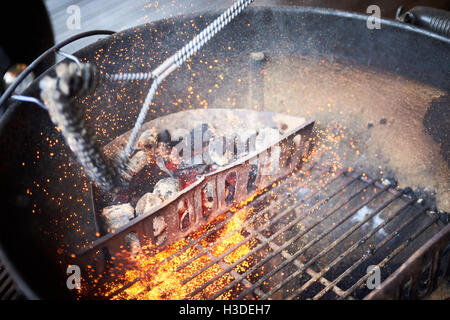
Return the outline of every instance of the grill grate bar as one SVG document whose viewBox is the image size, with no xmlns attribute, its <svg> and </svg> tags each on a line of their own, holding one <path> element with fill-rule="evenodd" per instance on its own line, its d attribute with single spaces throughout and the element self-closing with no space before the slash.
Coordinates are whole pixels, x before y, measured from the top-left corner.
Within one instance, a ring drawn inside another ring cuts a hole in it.
<svg viewBox="0 0 450 320">
<path fill-rule="evenodd" d="M 12 283 L 8 289 L 3 293 L 1 294 L 2 298 L 0 299 L 5 300 L 12 300 L 11 297 L 15 294 L 16 290 L 15 285 Z"/>
<path fill-rule="evenodd" d="M 23 297 L 18 290 L 16 285 L 11 278 L 2 262 L 0 260 L 0 300 L 15 300 L 23 298 Z"/>
<path fill-rule="evenodd" d="M 204 289 L 215 281 L 228 271 L 235 267 L 253 254 L 264 248 L 267 244 L 260 244 L 250 252 L 245 255 L 230 265 L 228 269 L 221 272 L 207 282 L 199 288 L 189 295 L 190 297 L 197 294 L 199 292 Z M 293 221 L 289 224 L 276 232 L 276 233 L 272 235 L 271 239 L 275 238 L 283 232 L 294 226 L 297 223 L 305 218 L 310 214 L 318 207 L 342 191 L 343 190 L 339 190 L 327 198 L 318 203 L 314 206 L 309 209 L 304 216 L 299 216 Z M 213 299 L 222 294 L 227 290 L 231 289 L 231 286 L 227 286 L 217 293 L 211 298 Z M 286 208 L 282 214 L 289 213 L 293 210 L 298 211 L 298 207 L 294 206 L 292 207 Z M 347 182 L 344 186 L 344 188 L 355 181 L 360 177 L 355 177 Z M 256 268 L 261 264 L 265 263 L 269 259 L 273 257 L 267 258 L 262 259 L 264 260 L 253 267 Z M 245 238 L 241 243 L 241 245 L 247 241 L 249 241 Z M 233 251 L 227 250 L 228 254 Z"/>
<path fill-rule="evenodd" d="M 2 267 L 0 264 L 0 285 L 8 276 L 8 274 L 5 268 L 4 267 L 2 271 Z"/>
<path fill-rule="evenodd" d="M 243 273 L 240 277 L 236 279 L 221 290 L 221 291 L 225 291 L 229 289 L 237 282 L 239 282 L 249 274 L 256 268 L 264 264 L 278 254 L 287 247 L 312 229 L 326 219 L 331 216 L 336 212 L 343 206 L 345 205 L 345 202 L 337 206 L 321 219 L 305 230 L 301 232 L 294 237 L 287 241 L 280 247 L 280 251 L 275 251 L 271 253 L 260 261 L 252 268 Z M 271 236 L 267 241 L 271 241 L 283 232 L 291 228 L 303 218 L 304 218 L 313 212 L 324 203 L 328 201 L 335 196 L 343 191 L 343 189 L 339 189 L 337 192 L 318 203 L 308 210 L 306 216 L 300 216 Z M 256 247 L 253 251 L 244 256 L 238 260 L 232 265 L 233 267 L 242 261 L 256 251 L 268 245 L 268 243 L 262 243 Z M 358 195 L 366 186 L 362 186 L 359 190 L 349 198 L 351 199 Z M 352 183 L 360 178 L 360 175 L 352 179 L 348 184 Z M 219 295 L 220 291 L 210 298 L 214 299 Z M 284 261 L 277 269 L 284 267 Z M 263 282 L 259 282 L 258 286 Z"/>
<path fill-rule="evenodd" d="M 218 263 L 219 265 L 223 270 L 227 268 L 229 266 L 223 261 L 219 261 Z M 231 269 L 230 272 L 231 275 L 235 278 L 239 276 L 239 274 L 233 269 Z M 208 251 L 207 255 L 210 259 L 214 259 L 215 257 L 214 255 L 209 252 Z M 251 285 L 251 283 L 246 279 L 243 280 L 244 285 Z M 263 292 L 259 290 L 254 292 L 258 295 L 263 294 Z"/>
<path fill-rule="evenodd" d="M 158 263 L 150 269 L 146 271 L 146 274 L 150 273 L 158 268 L 164 264 L 169 262 L 181 254 L 186 250 L 198 244 L 197 243 L 218 230 L 227 223 L 231 219 L 233 215 L 229 212 L 227 212 L 227 218 L 223 221 L 218 224 L 213 228 L 204 233 L 203 235 L 196 239 L 189 236 L 187 236 L 188 240 L 188 244 L 165 259 Z M 129 288 L 142 279 L 142 276 L 140 276 L 127 283 L 120 288 L 108 295 L 109 299 L 121 293 L 125 290 Z M 175 270 L 170 273 L 173 273 L 179 270 Z M 192 262 L 191 260 L 188 261 Z"/>
<path fill-rule="evenodd" d="M 438 283 L 450 276 L 450 270 L 448 261 L 450 253 L 450 225 L 446 224 L 442 229 L 431 238 L 408 258 L 400 267 L 385 280 L 379 290 L 374 290 L 364 298 L 364 300 L 385 299 L 416 299 L 425 297 L 438 287 Z M 440 221 L 438 221 L 435 226 L 441 225 Z M 423 275 L 427 278 L 423 280 Z"/>
<path fill-rule="evenodd" d="M 209 230 L 196 239 L 191 238 L 189 243 L 185 246 L 162 261 L 155 266 L 156 268 L 178 256 L 186 250 L 196 245 L 200 241 L 211 235 L 219 230 L 223 226 L 230 221 L 233 216 L 229 211 L 227 218 L 223 221 L 219 223 L 213 228 Z M 281 191 L 285 188 L 285 184 L 277 184 L 277 186 L 270 190 L 273 192 L 275 192 L 278 194 L 285 194 Z M 265 200 L 270 194 L 265 193 L 260 197 L 254 200 L 257 203 Z M 327 169 L 319 171 L 321 172 L 312 179 L 314 179 L 322 174 L 326 173 Z M 301 188 L 308 183 L 308 180 L 304 181 L 297 189 Z M 314 165 L 312 165 L 309 170 L 313 169 Z M 286 200 L 287 198 L 286 196 L 281 200 Z"/>
<path fill-rule="evenodd" d="M 112 292 L 112 293 L 104 295 L 110 299 L 116 296 L 121 293 L 127 289 L 131 287 L 136 283 L 142 279 L 141 277 L 137 277 L 137 278 L 125 284 L 121 287 L 115 291 Z"/>
<path fill-rule="evenodd" d="M 279 271 L 290 263 L 302 254 L 313 245 L 318 242 L 346 221 L 352 216 L 361 208 L 366 205 L 374 199 L 380 194 L 378 193 L 369 197 L 362 202 L 359 206 L 355 208 L 347 215 L 342 218 L 337 222 L 333 226 L 333 227 L 317 236 L 305 245 L 291 257 L 291 259 L 286 260 L 276 268 L 272 270 L 267 274 L 260 278 L 253 286 L 248 288 L 237 298 L 240 299 L 247 293 L 257 287 L 271 276 Z M 286 241 L 280 248 L 286 249 L 285 243 L 289 245 L 299 238 L 304 235 L 301 233 Z M 274 287 L 271 292 L 275 292 L 282 287 L 280 286 L 285 284 L 285 281 L 284 281 Z M 367 185 L 363 186 L 362 190 L 375 182 L 373 181 Z M 320 223 L 330 216 L 326 214 L 325 219 L 321 219 Z M 261 298 L 266 299 L 268 295 L 266 295 Z M 383 191 L 385 191 L 388 187 L 385 186 Z M 362 191 L 361 189 L 356 195 Z M 346 203 L 350 202 L 348 200 Z"/>
<path fill-rule="evenodd" d="M 206 232 L 196 239 L 189 237 L 189 243 L 185 246 L 162 261 L 157 264 L 145 273 L 147 274 L 155 270 L 165 263 L 170 261 L 184 252 L 188 249 L 198 244 L 203 239 L 217 231 L 228 222 L 230 221 L 233 216 L 229 211 L 227 214 L 227 218 Z M 234 234 L 241 230 L 237 230 L 227 235 L 229 236 L 223 238 L 221 242 L 217 242 L 214 246 L 202 249 L 198 254 L 184 263 L 171 273 L 172 274 L 181 270 L 200 257 L 205 254 L 210 250 L 229 238 Z M 142 279 L 142 277 L 137 277 L 137 278 L 122 286 L 122 287 L 108 295 L 109 299 L 119 294 L 133 285 Z M 247 224 L 262 216 L 273 207 L 267 207 L 256 214 L 246 221 Z M 248 237 L 241 242 L 234 246 L 223 254 L 221 255 L 219 260 L 235 250 L 247 241 L 252 237 Z M 290 207 L 290 210 L 286 209 L 274 219 L 271 223 L 280 219 L 287 214 L 288 214 L 291 209 L 295 207 L 295 205 Z M 318 171 L 319 173 L 314 175 L 314 177 L 309 177 L 309 179 L 315 179 L 327 173 L 332 174 L 328 169 Z M 283 184 L 279 184 L 270 191 L 280 194 L 284 194 L 284 192 L 278 193 L 285 185 Z M 335 177 L 329 181 L 327 185 L 329 185 L 342 176 L 343 172 L 335 173 Z M 320 187 L 314 192 L 310 192 L 305 198 L 305 200 L 309 199 L 319 191 L 325 188 L 326 187 Z M 309 182 L 307 178 L 305 181 L 298 186 L 295 191 L 299 190 Z M 264 201 L 270 194 L 266 193 L 255 202 Z M 183 284 L 191 280 L 201 273 L 200 271 L 194 275 L 196 276 L 191 276 L 183 282 Z M 212 263 L 205 268 L 201 268 L 203 272 L 214 263 Z M 287 196 L 280 200 L 284 202 L 288 198 Z M 312 170 L 315 165 L 312 165 L 308 170 Z"/>
<path fill-rule="evenodd" d="M 198 254 L 181 265 L 176 269 L 177 272 L 181 270 L 194 261 L 211 250 L 211 249 L 216 247 L 230 238 L 236 233 L 242 230 L 235 230 L 229 234 L 225 237 L 221 238 L 221 241 L 216 242 L 212 246 L 202 249 Z M 245 221 L 247 225 L 251 223 L 268 212 L 273 207 L 269 206 L 260 211 L 249 219 Z M 266 222 L 266 227 L 274 223 L 286 215 L 295 206 L 291 206 L 290 209 L 286 209 L 277 214 L 273 220 L 267 223 Z M 242 241 L 232 248 L 234 250 L 227 250 L 227 254 L 224 255 L 224 257 L 236 249 L 248 240 L 252 239 L 247 235 L 246 240 Z M 307 181 L 306 181 L 297 187 L 295 191 L 297 191 L 307 184 Z M 339 178 L 341 174 L 336 174 L 336 176 L 329 183 L 329 184 Z M 305 199 L 309 199 L 316 193 L 310 192 Z M 287 201 L 288 196 L 281 198 L 280 202 Z M 229 217 L 227 222 L 234 216 L 228 211 Z M 218 230 L 218 228 L 214 228 L 214 232 Z M 199 242 L 200 238 L 195 241 Z M 180 250 L 186 250 L 184 248 Z M 193 277 L 187 281 L 190 281 Z"/>
<path fill-rule="evenodd" d="M 334 280 L 330 284 L 330 285 L 324 288 L 317 294 L 312 298 L 315 300 L 319 299 L 334 286 L 338 283 L 360 265 L 370 257 L 402 231 L 407 226 L 418 218 L 426 209 L 422 209 L 418 214 L 411 217 L 405 221 L 391 233 L 387 236 L 379 243 L 377 245 L 374 250 L 369 252 L 364 255 L 350 267 L 342 273 Z M 366 241 L 371 235 L 370 232 L 362 241 Z M 356 249 L 353 246 L 348 249 L 348 251 Z M 427 226 L 425 229 L 429 227 Z"/>
<path fill-rule="evenodd" d="M 363 220 L 356 224 L 350 229 L 333 242 L 310 260 L 305 266 L 309 266 L 330 251 L 354 232 L 370 220 L 388 206 L 396 200 L 401 197 L 400 192 L 397 196 L 391 199 L 386 202 L 380 207 L 369 215 Z M 314 282 L 308 281 L 307 283 L 297 290 L 286 299 L 288 300 L 292 300 L 310 286 Z M 409 206 L 415 200 L 409 200 L 396 212 L 395 216 Z M 300 269 L 292 275 L 292 278 L 302 273 L 302 269 Z M 343 259 L 348 256 L 349 253 L 345 252 L 339 256 Z M 319 274 L 322 276 L 325 274 L 321 271 Z"/>
<path fill-rule="evenodd" d="M 417 231 L 404 242 L 382 260 L 377 266 L 380 268 L 384 266 L 388 262 L 401 252 L 404 249 L 413 241 L 418 237 L 432 225 L 440 220 L 437 216 L 433 220 L 428 223 L 423 227 Z M 342 298 L 343 299 L 347 298 L 350 294 L 360 286 L 367 278 L 371 276 L 373 272 L 369 272 L 357 281 L 352 287 L 347 290 Z"/>
<path fill-rule="evenodd" d="M 213 299 L 227 297 L 237 299 L 277 299 L 286 294 L 288 301 L 297 298 L 315 283 L 322 285 L 313 295 L 312 299 L 320 299 L 330 290 L 340 299 L 355 299 L 354 294 L 374 272 L 369 272 L 349 282 L 346 291 L 342 286 L 342 280 L 378 253 L 383 253 L 374 264 L 380 268 L 386 265 L 440 219 L 436 216 L 413 234 L 404 234 L 403 229 L 410 229 L 409 225 L 422 216 L 429 210 L 390 185 L 357 173 L 344 171 L 339 172 L 313 164 L 308 168 L 300 171 L 285 178 L 278 183 L 236 206 L 236 210 L 249 208 L 245 220 L 240 223 L 238 228 L 222 233 L 223 228 L 235 215 L 235 210 L 229 211 L 217 222 L 198 236 L 188 236 L 184 246 L 110 295 L 114 296 L 122 292 L 153 271 L 191 248 L 195 249 L 194 254 L 170 271 L 170 275 L 181 272 L 198 259 L 208 259 L 180 280 L 181 287 L 199 277 L 212 266 L 217 269 L 215 273 L 208 273 L 208 281 L 195 281 L 196 288 L 190 288 L 184 299 L 191 299 L 204 294 L 203 291 L 229 273 L 226 283 L 220 282 L 220 290 L 214 285 L 212 294 L 208 293 L 204 298 Z M 386 236 L 377 238 L 375 248 L 365 251 L 364 246 L 370 238 L 391 222 L 396 229 Z M 379 250 L 402 233 L 405 237 L 405 242 L 396 241 L 395 248 L 387 255 Z M 345 260 L 344 272 L 339 271 L 335 280 L 329 279 L 328 272 Z M 214 249 L 224 243 L 238 233 L 240 242 L 222 248 L 215 254 Z M 225 258 L 244 245 L 249 246 L 235 260 L 229 261 Z M 321 263 L 317 271 L 313 268 L 318 261 L 333 251 L 334 261 Z M 318 251 L 304 263 L 299 257 L 314 248 Z M 292 281 L 300 277 L 303 283 L 299 286 L 291 287 Z M 0 282 L 0 292 L 14 292 Z M 376 222 L 381 212 L 388 212 L 380 224 Z M 362 228 L 370 223 L 371 230 L 367 233 L 363 232 Z M 236 268 L 246 261 L 251 261 L 245 268 Z M 212 234 L 216 241 L 203 242 Z M 350 236 L 352 241 L 348 249 L 345 242 Z M 318 248 L 316 247 L 330 236 L 331 239 Z M 358 256 L 348 260 L 358 248 Z M 157 280 L 152 286 L 157 286 L 163 281 Z M 394 222 L 401 214 L 405 218 Z M 357 222 L 352 218 L 358 214 Z M 282 269 L 289 269 L 287 275 Z M 284 289 L 289 285 L 289 291 Z M 300 222 L 301 229 L 297 230 Z"/>
<path fill-rule="evenodd" d="M 7 290 L 11 287 L 14 287 L 14 285 L 10 277 L 7 277 L 5 281 L 2 281 L 4 282 L 0 284 L 0 297 L 5 297 L 6 295 Z"/>
<path fill-rule="evenodd" d="M 183 284 L 190 281 L 196 277 L 207 269 L 215 263 L 221 260 L 244 244 L 249 241 L 255 236 L 257 231 L 249 232 L 249 234 L 243 240 L 227 250 L 219 256 L 218 256 L 209 263 L 202 268 L 198 270 L 183 281 Z M 280 213 L 276 214 L 274 219 L 266 223 L 257 230 L 263 230 L 276 222 L 283 217 L 290 213 L 296 206 L 296 205 L 289 207 L 285 209 Z M 254 216 L 250 219 L 246 221 L 246 225 L 243 229 L 248 227 L 249 224 L 258 217 L 261 216 L 272 208 L 272 206 L 269 206 Z M 273 236 L 281 234 L 284 231 L 290 228 L 300 221 L 304 219 L 308 215 L 304 215 L 291 222 L 285 229 L 280 230 Z M 332 181 L 328 183 L 328 185 L 339 178 L 342 175 L 338 174 Z M 223 242 L 219 242 L 214 244 L 214 246 L 207 249 L 207 251 L 217 246 Z M 224 241 L 236 232 L 241 231 L 242 230 L 237 230 L 227 237 L 222 240 Z M 310 192 L 312 193 L 308 195 L 308 199 L 316 193 Z M 257 251 L 256 248 L 249 253 L 253 253 Z M 350 184 L 355 180 L 351 180 L 348 184 Z M 255 217 L 255 219 L 252 218 Z"/>
<path fill-rule="evenodd" d="M 322 269 L 318 275 L 320 277 L 326 274 L 331 268 L 339 263 L 351 254 L 355 250 L 357 249 L 368 240 L 368 239 L 393 220 L 404 210 L 410 205 L 412 204 L 413 200 L 407 202 L 400 208 L 391 216 L 385 220 L 365 236 L 358 241 L 354 243 L 351 247 L 341 254 L 329 264 Z M 292 299 L 300 294 L 309 287 L 309 286 L 317 281 L 317 279 L 311 279 L 300 288 L 295 291 L 292 295 L 287 298 L 288 300 Z M 417 216 L 418 217 L 425 209 L 424 209 L 418 213 Z M 322 251 L 318 256 L 323 256 Z M 313 260 L 317 260 L 314 257 Z"/>
<path fill-rule="evenodd" d="M 324 277 L 320 277 L 319 274 L 312 269 L 308 267 L 307 267 L 305 271 L 310 276 L 314 279 L 316 279 L 320 281 L 325 287 L 327 285 L 331 282 Z M 284 259 L 289 260 L 287 259 L 292 259 L 292 255 L 285 251 L 286 250 L 281 250 L 281 255 L 282 255 Z M 333 288 L 333 290 L 337 295 L 342 296 L 345 292 L 337 286 Z M 299 268 L 303 268 L 305 265 L 301 262 L 297 260 L 292 261 L 296 267 Z M 279 250 L 279 246 L 273 242 L 269 242 L 269 246 L 274 250 Z M 266 237 L 260 233 L 258 233 L 258 238 L 262 241 L 266 241 Z M 260 294 L 257 292 L 261 290 L 257 288 L 253 291 L 258 294 L 259 297 L 263 297 L 265 295 L 264 293 Z"/>
</svg>

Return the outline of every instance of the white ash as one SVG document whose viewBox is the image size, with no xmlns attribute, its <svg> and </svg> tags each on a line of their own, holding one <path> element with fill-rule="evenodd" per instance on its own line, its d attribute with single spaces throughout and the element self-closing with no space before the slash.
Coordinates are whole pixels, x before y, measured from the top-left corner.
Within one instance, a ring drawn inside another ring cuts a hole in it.
<svg viewBox="0 0 450 320">
<path fill-rule="evenodd" d="M 233 160 L 234 154 L 234 143 L 227 145 L 226 138 L 221 136 L 217 137 L 214 137 L 209 140 L 208 145 L 208 152 L 211 162 L 216 164 L 219 166 L 225 166 Z M 224 153 L 224 149 L 226 149 L 225 151 Z"/>
<path fill-rule="evenodd" d="M 255 151 L 255 146 L 257 133 L 256 130 L 249 129 L 245 128 L 241 129 L 236 130 L 236 147 L 237 155 L 236 153 L 237 158 L 238 158 L 244 155 L 252 152 Z"/>
<path fill-rule="evenodd" d="M 157 216 L 159 217 L 155 217 L 153 221 L 153 232 L 155 237 L 157 237 L 161 235 L 165 229 L 166 229 L 167 225 L 163 216 Z"/>
<path fill-rule="evenodd" d="M 166 200 L 173 196 L 181 190 L 181 186 L 178 180 L 179 179 L 171 178 L 165 178 L 160 180 L 156 183 L 154 188 L 153 193 L 154 194 L 161 198 L 162 200 Z"/>
<path fill-rule="evenodd" d="M 231 163 L 234 157 L 233 154 L 233 152 L 228 151 L 221 155 L 220 153 L 217 153 L 213 151 L 211 152 L 210 153 L 210 157 L 213 162 L 219 166 L 225 166 L 230 163 Z"/>
<path fill-rule="evenodd" d="M 141 150 L 136 153 L 130 160 L 127 166 L 130 174 L 134 175 L 140 172 L 148 163 L 148 157 L 146 152 Z"/>
<path fill-rule="evenodd" d="M 271 147 L 270 151 L 270 155 L 267 159 L 267 162 L 263 165 L 265 166 L 264 173 L 265 175 L 269 175 L 276 174 L 279 168 L 279 161 L 281 153 L 281 148 L 279 145 L 271 146 L 280 140 L 281 135 L 278 129 L 268 128 L 263 128 L 258 132 L 258 136 L 256 137 L 255 146 L 256 150 L 259 151 Z"/>
<path fill-rule="evenodd" d="M 157 139 L 158 133 L 156 130 L 152 129 L 148 129 L 143 132 L 139 138 L 136 145 L 136 150 L 141 150 L 149 146 L 153 146 L 157 144 Z"/>
<path fill-rule="evenodd" d="M 293 141 L 295 145 L 297 148 L 300 147 L 301 141 L 301 135 L 297 134 L 293 139 Z"/>
<path fill-rule="evenodd" d="M 102 211 L 101 216 L 102 216 L 108 229 L 117 229 L 127 224 L 130 220 L 134 218 L 134 209 L 132 205 L 128 203 L 124 204 L 116 205 L 105 207 Z"/>
<path fill-rule="evenodd" d="M 151 211 L 154 207 L 162 203 L 162 200 L 156 195 L 152 193 L 147 193 L 139 199 L 136 206 L 136 215 L 138 216 L 146 214 Z"/>
<path fill-rule="evenodd" d="M 264 128 L 260 130 L 259 131 L 255 142 L 256 150 L 265 149 L 279 140 L 281 136 L 279 131 L 278 129 L 268 128 Z"/>
<path fill-rule="evenodd" d="M 167 238 L 167 232 L 165 232 L 160 235 L 156 237 L 156 245 L 158 245 L 158 246 L 164 243 Z"/>
<path fill-rule="evenodd" d="M 183 128 L 176 128 L 178 129 L 174 129 L 171 134 L 171 142 L 179 142 L 185 139 L 190 133 L 189 131 Z"/>
</svg>

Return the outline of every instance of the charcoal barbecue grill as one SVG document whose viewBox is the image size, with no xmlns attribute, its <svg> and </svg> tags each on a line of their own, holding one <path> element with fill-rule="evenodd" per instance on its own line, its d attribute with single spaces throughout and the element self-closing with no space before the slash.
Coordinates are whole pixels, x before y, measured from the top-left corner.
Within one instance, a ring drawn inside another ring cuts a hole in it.
<svg viewBox="0 0 450 320">
<path fill-rule="evenodd" d="M 17 297 L 16 289 L 27 297 L 108 298 L 160 298 L 307 299 L 418 298 L 428 295 L 449 273 L 448 170 L 445 145 L 435 133 L 446 129 L 439 112 L 448 103 L 450 42 L 447 38 L 403 24 L 382 20 L 381 30 L 368 30 L 365 16 L 323 9 L 287 7 L 250 7 L 160 85 L 147 118 L 148 123 L 194 109 L 210 111 L 248 108 L 254 112 L 278 112 L 288 119 L 295 116 L 316 119 L 314 128 L 299 124 L 298 130 L 283 138 L 290 140 L 297 132 L 311 141 L 311 148 L 298 148 L 303 152 L 291 171 L 275 177 L 252 193 L 236 194 L 238 199 L 200 224 L 191 224 L 192 229 L 178 233 L 161 245 L 154 242 L 151 223 L 155 213 L 131 220 L 126 226 L 107 234 L 99 232 L 96 215 L 95 189 L 45 111 L 29 103 L 16 103 L 9 108 L 0 125 L 0 144 L 7 152 L 1 154 L 2 193 L 6 196 L 3 219 L 0 234 L 2 270 L 0 287 L 7 297 Z M 156 67 L 216 17 L 217 13 L 205 13 L 200 16 L 180 17 L 139 26 L 98 41 L 74 54 L 83 62 L 90 62 L 105 74 L 144 73 Z M 87 123 L 94 128 L 97 142 L 104 147 L 131 130 L 152 82 L 143 78 L 136 81 L 100 81 L 94 92 L 76 97 L 76 106 L 82 109 Z M 69 264 L 81 265 L 85 285 L 81 292 L 68 290 L 66 269 Z M 219 195 L 220 185 L 230 170 L 244 170 L 250 159 L 243 159 L 210 176 L 216 181 L 215 193 Z M 146 240 L 153 244 L 136 259 L 125 238 L 131 232 L 144 248 Z M 367 289 L 367 282 L 377 270 L 369 267 L 378 265 L 382 280 L 381 289 Z M 161 290 L 161 283 L 171 279 L 179 286 Z M 38 97 L 38 80 L 25 94 Z M 144 273 L 138 264 L 152 261 L 151 268 Z M 226 229 L 236 218 L 241 218 L 238 229 Z M 195 194 L 205 180 L 184 191 Z M 30 263 L 46 265 L 39 271 L 29 269 Z M 134 278 L 123 274 L 135 270 Z M 170 275 L 159 279 L 162 270 Z"/>
</svg>

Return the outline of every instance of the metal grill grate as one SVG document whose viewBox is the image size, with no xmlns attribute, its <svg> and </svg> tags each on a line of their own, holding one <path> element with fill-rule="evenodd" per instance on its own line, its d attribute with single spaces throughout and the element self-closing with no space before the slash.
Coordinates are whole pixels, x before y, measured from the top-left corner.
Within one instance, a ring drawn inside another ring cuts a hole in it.
<svg viewBox="0 0 450 320">
<path fill-rule="evenodd" d="M 23 297 L 18 291 L 13 281 L 7 271 L 2 262 L 0 260 L 0 300 L 15 300 L 22 299 Z"/>
<path fill-rule="evenodd" d="M 186 299 L 202 297 L 213 299 L 227 297 L 241 299 L 361 299 L 371 291 L 364 286 L 371 273 L 367 273 L 368 266 L 379 265 L 382 281 L 391 274 L 422 244 L 443 228 L 443 224 L 422 205 L 385 182 L 370 179 L 364 175 L 346 171 L 337 173 L 318 166 L 312 166 L 280 182 L 269 191 L 262 194 L 246 207 L 251 213 L 238 232 L 244 236 L 242 241 L 229 247 L 219 255 L 213 254 L 213 249 L 222 244 L 227 238 L 204 246 L 202 241 L 222 228 L 233 216 L 232 212 L 227 212 L 227 218 L 196 239 L 188 238 L 188 244 L 146 272 L 150 273 L 194 246 L 197 250 L 197 254 L 177 267 L 174 272 L 181 272 L 197 259 L 206 258 L 209 262 L 183 279 L 183 285 L 198 277 L 213 265 L 220 265 L 221 271 L 186 295 Z M 206 289 L 225 275 L 232 275 L 231 281 L 211 295 L 204 296 Z M 225 258 L 244 245 L 252 243 L 251 250 L 232 263 L 227 263 Z M 140 281 L 139 277 L 107 296 L 111 299 Z M 245 260 L 251 265 L 247 269 L 238 268 Z"/>
</svg>

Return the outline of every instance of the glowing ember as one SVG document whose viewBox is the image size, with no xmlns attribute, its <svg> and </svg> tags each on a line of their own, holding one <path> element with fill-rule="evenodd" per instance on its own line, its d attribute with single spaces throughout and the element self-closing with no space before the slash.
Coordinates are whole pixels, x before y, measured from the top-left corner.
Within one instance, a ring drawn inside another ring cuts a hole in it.
<svg viewBox="0 0 450 320">
<path fill-rule="evenodd" d="M 133 283 L 124 290 L 111 298 L 116 299 L 204 299 L 213 295 L 231 282 L 234 278 L 230 273 L 226 273 L 200 292 L 192 296 L 192 292 L 223 270 L 220 264 L 231 264 L 250 252 L 257 242 L 253 239 L 244 243 L 245 237 L 242 232 L 242 227 L 253 209 L 245 207 L 236 211 L 223 227 L 203 239 L 195 246 L 188 246 L 188 239 L 181 239 L 168 248 L 151 255 L 150 252 L 154 252 L 155 247 L 151 245 L 144 246 L 137 254 L 124 253 L 114 259 L 122 263 L 115 263 L 125 269 L 122 276 L 118 276 L 114 283 L 109 283 L 100 295 L 107 298 L 121 288 Z M 216 225 L 226 219 L 226 215 L 222 215 L 190 236 L 195 239 L 199 238 Z M 234 271 L 241 273 L 251 267 L 253 260 L 249 257 L 235 267 Z M 230 290 L 222 294 L 218 299 L 229 299 L 233 297 L 234 293 Z M 109 271 L 111 276 L 122 272 L 117 269 Z M 225 254 L 225 256 L 217 262 L 211 262 L 216 258 Z M 232 247 L 239 244 L 238 248 L 227 253 Z M 241 203 L 243 206 L 256 195 Z"/>
</svg>

